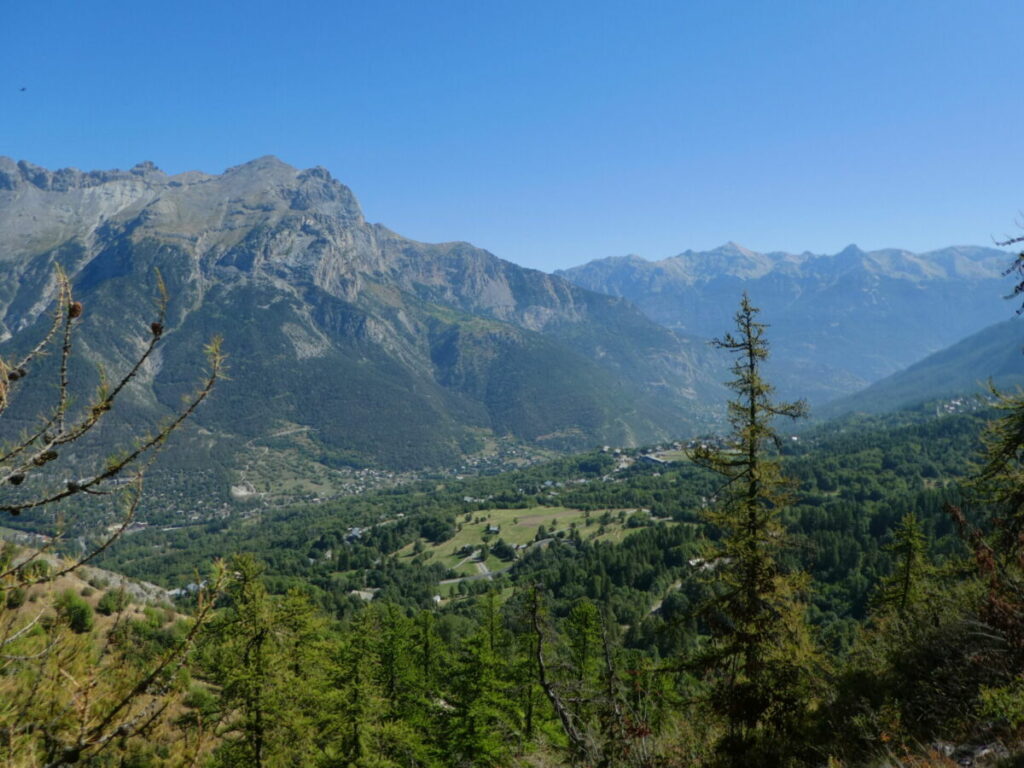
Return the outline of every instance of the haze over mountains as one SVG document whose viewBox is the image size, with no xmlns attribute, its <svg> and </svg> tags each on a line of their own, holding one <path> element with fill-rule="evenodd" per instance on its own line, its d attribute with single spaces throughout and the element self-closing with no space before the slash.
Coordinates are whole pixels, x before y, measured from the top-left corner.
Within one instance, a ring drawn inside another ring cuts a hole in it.
<svg viewBox="0 0 1024 768">
<path fill-rule="evenodd" d="M 1024 339 L 1024 322 L 1018 317 L 986 328 L 858 392 L 831 402 L 821 407 L 817 415 L 826 418 L 850 412 L 880 413 L 916 405 L 924 401 L 985 392 L 989 380 L 1004 392 L 1011 392 L 1024 384 L 1024 356 L 1022 346 Z"/>
<path fill-rule="evenodd" d="M 289 434 L 308 459 L 331 466 L 426 467 L 448 465 L 505 437 L 559 450 L 585 448 L 600 442 L 628 445 L 681 437 L 712 428 L 725 400 L 726 362 L 704 342 L 729 330 L 740 294 L 746 289 L 762 309 L 774 355 L 768 374 L 784 395 L 820 403 L 855 392 L 1006 316 L 1005 251 L 964 246 L 918 255 L 895 249 L 866 253 L 852 246 L 833 256 L 755 253 L 732 243 L 707 253 L 688 252 L 654 263 L 633 256 L 604 259 L 554 275 L 522 268 L 466 243 L 424 244 L 365 221 L 353 193 L 322 168 L 299 170 L 268 156 L 214 175 L 192 172 L 170 177 L 148 162 L 125 171 L 50 170 L 0 157 L 0 340 L 9 352 L 39 335 L 56 265 L 66 269 L 87 309 L 77 346 L 87 359 L 115 373 L 134 356 L 153 312 L 155 269 L 164 277 L 171 297 L 166 337 L 158 359 L 134 391 L 126 418 L 154 420 L 173 409 L 195 378 L 201 347 L 213 334 L 223 334 L 232 377 L 198 417 L 210 448 L 231 466 L 239 447 Z M 24 403 L 26 418 L 43 406 L 42 392 L 33 392 Z M 80 376 L 87 386 L 98 380 L 91 368 Z M 973 382 L 990 372 L 965 373 Z"/>
<path fill-rule="evenodd" d="M 709 252 L 688 251 L 654 263 L 635 256 L 605 258 L 557 273 L 586 288 L 631 300 L 652 319 L 675 330 L 707 339 L 728 331 L 739 295 L 746 289 L 768 324 L 773 357 L 766 369 L 783 394 L 820 403 L 861 389 L 989 325 L 1006 319 L 1012 310 L 1002 299 L 1010 287 L 1002 274 L 1012 257 L 1002 250 L 969 246 L 951 247 L 923 254 L 894 249 L 866 252 L 852 245 L 835 255 L 760 253 L 730 243 Z"/>
<path fill-rule="evenodd" d="M 214 334 L 223 335 L 231 375 L 197 421 L 226 450 L 291 429 L 300 431 L 313 458 L 326 462 L 406 467 L 443 465 L 484 446 L 491 436 L 507 436 L 558 449 L 651 441 L 700 429 L 721 397 L 721 378 L 705 345 L 657 325 L 628 302 L 582 289 L 559 277 L 521 268 L 465 243 L 423 244 L 365 221 L 353 193 L 321 167 L 300 171 L 268 156 L 214 175 L 192 172 L 169 177 L 148 162 L 126 171 L 51 170 L 0 158 L 0 337 L 11 349 L 40 333 L 56 265 L 65 268 L 87 308 L 78 344 L 90 360 L 116 372 L 131 358 L 153 314 L 154 270 L 159 269 L 172 297 L 162 354 L 136 390 L 132 415 L 154 418 L 174 407 L 194 377 L 203 344 Z"/>
</svg>

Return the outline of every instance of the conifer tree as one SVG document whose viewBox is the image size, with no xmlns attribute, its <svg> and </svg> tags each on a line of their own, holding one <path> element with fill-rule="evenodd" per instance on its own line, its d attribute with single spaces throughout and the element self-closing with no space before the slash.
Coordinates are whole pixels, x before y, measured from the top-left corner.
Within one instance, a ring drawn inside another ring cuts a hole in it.
<svg viewBox="0 0 1024 768">
<path fill-rule="evenodd" d="M 209 369 L 194 393 L 171 418 L 147 433 L 136 429 L 133 442 L 107 459 L 85 447 L 150 365 L 165 334 L 166 290 L 158 275 L 155 319 L 140 323 L 140 351 L 123 373 L 108 379 L 104 374 L 94 395 L 76 398 L 79 367 L 74 351 L 82 319 L 88 316 L 88 307 L 73 295 L 71 281 L 58 267 L 49 289 L 54 303 L 49 324 L 30 348 L 13 357 L 21 339 L 5 344 L 0 360 L 0 421 L 11 418 L 33 426 L 12 439 L 12 429 L 3 430 L 9 441 L 0 445 L 0 515 L 39 517 L 65 502 L 87 496 L 119 520 L 91 544 L 76 558 L 59 558 L 60 536 L 31 551 L 0 550 L 0 735 L 0 759 L 7 765 L 57 765 L 113 760 L 113 753 L 154 728 L 176 697 L 181 669 L 212 604 L 207 589 L 200 592 L 193 626 L 168 650 L 142 667 L 132 663 L 130 650 L 117 644 L 113 628 L 104 639 L 93 625 L 92 610 L 75 595 L 56 602 L 76 636 L 65 636 L 60 624 L 46 621 L 46 606 L 23 605 L 45 594 L 44 583 L 74 573 L 114 543 L 129 527 L 140 502 L 143 474 L 169 438 L 210 394 L 221 375 L 223 358 L 216 338 L 207 349 Z M 25 407 L 27 403 L 46 402 L 35 415 Z M 78 479 L 67 478 L 73 468 Z"/>
<path fill-rule="evenodd" d="M 983 433 L 984 462 L 970 484 L 976 497 L 987 505 L 991 513 L 991 529 L 983 531 L 971 523 L 959 506 L 947 505 L 947 509 L 972 551 L 979 575 L 986 588 L 979 612 L 981 619 L 1002 647 L 983 650 L 978 656 L 984 659 L 988 670 L 998 675 L 1004 685 L 992 687 L 985 695 L 985 709 L 989 715 L 1020 724 L 1024 723 L 1024 675 L 1020 670 L 1024 668 L 1024 394 L 1003 394 L 990 385 L 996 408 L 1004 414 L 989 423 Z M 1024 274 L 1024 252 L 1016 260 L 1013 270 Z M 1013 296 L 1024 293 L 1021 282 Z"/>
<path fill-rule="evenodd" d="M 391 731 L 389 751 L 398 763 L 406 766 L 427 764 L 434 759 L 429 739 L 438 730 L 436 696 L 427 682 L 429 671 L 437 666 L 440 641 L 433 635 L 430 619 L 422 619 L 420 627 L 395 604 L 379 607 L 371 605 L 366 611 L 372 615 L 378 630 L 374 635 L 367 635 L 372 641 L 371 654 L 377 685 L 385 703 L 382 718 Z"/>
<path fill-rule="evenodd" d="M 220 687 L 221 716 L 220 725 L 221 744 L 215 755 L 214 765 L 226 767 L 243 766 L 256 768 L 303 763 L 311 748 L 311 734 L 308 725 L 316 687 L 312 672 L 320 665 L 311 656 L 316 650 L 320 627 L 311 606 L 303 596 L 293 593 L 282 600 L 269 595 L 262 581 L 262 567 L 251 555 L 234 557 L 230 564 L 231 580 L 226 589 L 229 606 L 217 616 L 204 634 L 202 651 L 206 675 Z"/>
<path fill-rule="evenodd" d="M 758 310 L 745 293 L 735 317 L 736 331 L 712 342 L 716 347 L 736 356 L 729 385 L 736 397 L 727 404 L 731 432 L 721 448 L 702 445 L 690 453 L 693 461 L 725 479 L 717 504 L 706 513 L 707 520 L 722 534 L 703 564 L 715 581 L 714 596 L 704 608 L 712 642 L 699 654 L 698 664 L 711 673 L 710 705 L 726 722 L 726 733 L 717 747 L 722 765 L 782 766 L 790 764 L 797 731 L 803 726 L 811 702 L 817 657 L 807 626 L 800 594 L 806 590 L 806 577 L 784 573 L 778 564 L 785 537 L 780 515 L 787 501 L 786 485 L 774 447 L 780 442 L 773 424 L 778 417 L 797 418 L 805 414 L 804 403 L 782 403 L 772 400 L 773 388 L 762 376 L 762 367 L 769 354 L 763 323 L 757 321 Z"/>
<path fill-rule="evenodd" d="M 482 599 L 478 630 L 464 641 L 452 673 L 446 738 L 449 751 L 448 759 L 455 765 L 504 765 L 509 763 L 516 750 L 523 743 L 522 716 L 507 694 L 512 676 L 512 644 L 510 634 L 504 626 L 494 592 Z"/>
<path fill-rule="evenodd" d="M 669 676 L 644 653 L 623 648 L 613 639 L 614 619 L 609 612 L 603 613 L 585 597 L 577 601 L 564 621 L 558 622 L 544 609 L 541 590 L 537 586 L 531 591 L 529 605 L 534 673 L 567 743 L 567 756 L 573 764 L 603 768 L 647 768 L 655 765 L 674 764 L 670 755 L 676 745 L 660 739 L 657 730 L 664 715 Z"/>
<path fill-rule="evenodd" d="M 602 648 L 602 629 L 600 613 L 595 605 L 590 600 L 583 598 L 574 603 L 565 622 L 569 658 L 573 676 L 582 683 L 597 677 L 601 668 L 600 659 Z"/>
<path fill-rule="evenodd" d="M 416 768 L 435 764 L 428 726 L 421 719 L 425 702 L 417 698 L 405 621 L 388 626 L 399 615 L 389 606 L 381 610 L 371 607 L 360 612 L 350 629 L 344 633 L 329 662 L 329 684 L 321 703 L 321 715 L 316 726 L 322 757 L 318 764 L 326 766 L 344 765 L 356 768 Z"/>
<path fill-rule="evenodd" d="M 904 516 L 894 532 L 892 541 L 888 548 L 895 561 L 893 573 L 881 583 L 875 602 L 882 608 L 894 610 L 902 618 L 922 597 L 923 581 L 928 570 L 927 553 L 927 541 L 920 522 L 914 513 L 910 512 Z"/>
</svg>

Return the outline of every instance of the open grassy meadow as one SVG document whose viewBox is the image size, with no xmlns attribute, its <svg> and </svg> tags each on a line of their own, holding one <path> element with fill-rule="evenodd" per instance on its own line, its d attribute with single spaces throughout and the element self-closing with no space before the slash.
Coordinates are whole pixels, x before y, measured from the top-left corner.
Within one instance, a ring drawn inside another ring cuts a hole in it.
<svg viewBox="0 0 1024 768">
<path fill-rule="evenodd" d="M 399 556 L 411 558 L 422 551 L 430 554 L 430 562 L 438 562 L 453 570 L 460 576 L 467 576 L 505 569 L 511 565 L 512 560 L 503 560 L 493 554 L 492 549 L 501 541 L 520 551 L 535 541 L 545 538 L 568 538 L 576 532 L 581 540 L 621 541 L 631 530 L 627 524 L 631 515 L 644 515 L 632 509 L 601 510 L 589 512 L 563 507 L 536 506 L 531 508 L 483 510 L 461 516 L 457 520 L 457 532 L 453 537 L 439 544 L 434 544 L 422 539 L 401 549 Z M 488 556 L 482 561 L 479 556 L 485 544 L 488 549 Z"/>
</svg>

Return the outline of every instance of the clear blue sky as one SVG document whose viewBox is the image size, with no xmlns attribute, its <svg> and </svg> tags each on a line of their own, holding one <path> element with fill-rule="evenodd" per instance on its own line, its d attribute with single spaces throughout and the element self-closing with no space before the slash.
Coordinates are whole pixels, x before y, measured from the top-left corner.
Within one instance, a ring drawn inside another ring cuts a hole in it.
<svg viewBox="0 0 1024 768">
<path fill-rule="evenodd" d="M 853 241 L 866 248 L 899 246 L 917 250 L 962 243 L 990 244 L 992 236 L 1011 234 L 1024 203 L 1024 70 L 1020 53 L 1024 2 L 721 1 L 651 2 L 296 0 L 285 1 L 3 0 L 0 4 L 0 153 L 51 167 L 122 168 L 150 159 L 170 173 L 193 169 L 215 172 L 267 153 L 300 167 L 323 165 L 355 191 L 368 218 L 421 241 L 467 240 L 520 264 L 549 270 L 630 251 L 652 259 L 735 240 L 753 249 L 834 252 Z"/>
</svg>

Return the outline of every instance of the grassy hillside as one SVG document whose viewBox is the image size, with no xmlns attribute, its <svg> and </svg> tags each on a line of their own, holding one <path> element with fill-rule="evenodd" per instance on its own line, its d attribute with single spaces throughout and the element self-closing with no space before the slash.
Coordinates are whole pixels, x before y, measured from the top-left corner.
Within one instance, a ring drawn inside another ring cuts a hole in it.
<svg viewBox="0 0 1024 768">
<path fill-rule="evenodd" d="M 556 506 L 535 506 L 527 508 L 505 509 L 489 509 L 467 513 L 456 521 L 455 535 L 442 541 L 432 542 L 422 536 L 397 551 L 398 557 L 411 559 L 419 555 L 421 562 L 440 563 L 458 577 L 481 575 L 509 570 L 514 562 L 535 547 L 543 548 L 554 539 L 566 539 L 590 542 L 621 542 L 629 531 L 651 523 L 648 510 L 618 509 L 587 511 Z"/>
</svg>

